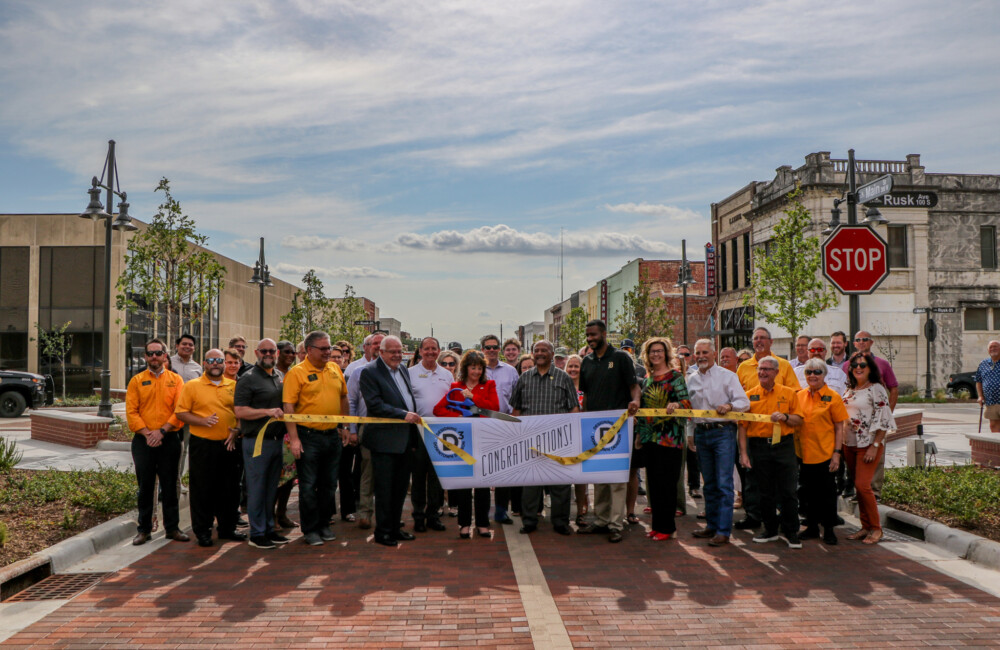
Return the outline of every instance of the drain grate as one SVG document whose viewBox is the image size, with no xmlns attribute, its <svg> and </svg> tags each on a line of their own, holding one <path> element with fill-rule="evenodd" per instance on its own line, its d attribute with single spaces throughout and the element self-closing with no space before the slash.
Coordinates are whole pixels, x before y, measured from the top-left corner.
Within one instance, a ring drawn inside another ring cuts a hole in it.
<svg viewBox="0 0 1000 650">
<path fill-rule="evenodd" d="M 101 572 L 103 573 L 88 573 L 58 574 L 52 575 L 8 598 L 4 603 L 17 602 L 70 599 L 94 585 L 111 573 Z"/>
</svg>

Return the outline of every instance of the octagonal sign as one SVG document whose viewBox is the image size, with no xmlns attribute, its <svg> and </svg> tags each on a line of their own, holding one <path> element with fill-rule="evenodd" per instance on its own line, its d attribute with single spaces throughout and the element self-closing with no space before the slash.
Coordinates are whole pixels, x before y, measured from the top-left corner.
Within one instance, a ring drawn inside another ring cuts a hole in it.
<svg viewBox="0 0 1000 650">
<path fill-rule="evenodd" d="M 823 274 L 842 294 L 869 294 L 875 291 L 888 275 L 887 244 L 883 238 L 867 226 L 842 226 L 832 233 L 822 245 L 823 267 Z"/>
</svg>

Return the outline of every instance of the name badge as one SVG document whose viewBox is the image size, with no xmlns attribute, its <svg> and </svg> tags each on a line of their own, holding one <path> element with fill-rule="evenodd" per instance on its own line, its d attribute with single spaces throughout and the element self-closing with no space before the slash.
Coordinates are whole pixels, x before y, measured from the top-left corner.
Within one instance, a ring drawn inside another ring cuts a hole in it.
<svg viewBox="0 0 1000 650">
<path fill-rule="evenodd" d="M 151 380 L 145 380 L 147 381 L 143 381 L 141 385 L 143 386 L 147 386 L 152 384 Z"/>
<path fill-rule="evenodd" d="M 759 401 L 760 399 L 760 395 L 752 395 L 748 396 L 750 401 Z"/>
<path fill-rule="evenodd" d="M 828 395 L 823 395 L 825 396 L 821 396 L 821 402 L 832 402 L 832 396 Z"/>
<path fill-rule="evenodd" d="M 310 382 L 317 381 L 318 379 L 318 375 L 316 374 L 310 374 L 309 376 L 308 374 L 308 379 Z"/>
<path fill-rule="evenodd" d="M 614 367 L 614 362 L 612 361 L 611 360 L 608 364 L 607 368 L 609 369 L 613 369 Z"/>
</svg>

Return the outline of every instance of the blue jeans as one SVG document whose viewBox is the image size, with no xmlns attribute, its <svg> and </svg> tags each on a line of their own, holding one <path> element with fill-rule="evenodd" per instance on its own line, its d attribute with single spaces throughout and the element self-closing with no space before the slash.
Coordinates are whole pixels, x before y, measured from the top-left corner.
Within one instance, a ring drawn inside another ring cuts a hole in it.
<svg viewBox="0 0 1000 650">
<path fill-rule="evenodd" d="M 725 423 L 721 426 L 699 424 L 695 424 L 695 440 L 701 472 L 704 480 L 704 493 L 707 528 L 714 530 L 720 535 L 727 536 L 731 534 L 734 498 L 733 473 L 737 450 L 737 427 L 735 423 Z"/>
<path fill-rule="evenodd" d="M 256 438 L 245 438 L 242 445 L 247 491 L 247 512 L 250 525 L 250 537 L 266 537 L 273 531 L 274 521 L 274 511 L 282 464 L 284 443 L 282 439 L 266 439 L 262 441 L 261 455 L 254 459 L 253 455 Z"/>
<path fill-rule="evenodd" d="M 333 511 L 338 475 L 340 457 L 342 449 L 340 437 L 336 430 L 314 430 L 300 425 L 297 430 L 302 447 L 301 457 L 296 461 L 296 466 L 299 484 L 300 525 L 303 533 L 318 532 L 329 524 Z"/>
</svg>

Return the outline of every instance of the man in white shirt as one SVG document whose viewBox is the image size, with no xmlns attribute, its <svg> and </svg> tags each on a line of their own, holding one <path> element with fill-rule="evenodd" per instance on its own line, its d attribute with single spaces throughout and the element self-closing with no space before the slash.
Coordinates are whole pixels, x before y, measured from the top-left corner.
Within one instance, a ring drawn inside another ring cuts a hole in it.
<svg viewBox="0 0 1000 650">
<path fill-rule="evenodd" d="M 796 358 L 791 360 L 790 363 L 793 369 L 803 366 L 810 357 L 808 350 L 810 339 L 808 336 L 803 335 L 797 337 L 795 345 Z M 802 386 L 806 385 L 803 381 Z"/>
<path fill-rule="evenodd" d="M 376 333 L 365 338 L 363 342 L 363 356 L 348 365 L 344 373 L 347 378 L 349 408 L 352 416 L 367 417 L 367 409 L 360 390 L 360 380 L 361 370 L 377 359 L 379 350 L 384 334 Z M 374 491 L 370 449 L 361 444 L 361 477 L 358 489 L 358 527 L 362 529 L 371 528 L 374 511 Z M 359 440 L 363 439 L 364 426 L 351 425 L 351 430 L 359 432 Z"/>
<path fill-rule="evenodd" d="M 421 362 L 408 369 L 411 388 L 415 399 L 417 412 L 422 417 L 431 417 L 435 406 L 447 393 L 454 379 L 452 373 L 436 363 L 441 348 L 439 342 L 435 337 L 426 337 L 421 342 L 419 349 Z M 411 501 L 413 509 L 414 532 L 426 532 L 428 528 L 438 531 L 446 531 L 446 526 L 440 521 L 439 512 L 443 505 L 443 491 L 425 446 L 420 444 L 416 451 L 412 473 Z"/>
<path fill-rule="evenodd" d="M 731 533 L 734 497 L 733 475 L 735 466 L 737 445 L 737 427 L 735 421 L 697 417 L 695 421 L 695 440 L 704 481 L 704 492 L 706 515 L 706 526 L 691 533 L 697 538 L 709 539 L 709 546 L 723 546 L 729 543 Z M 713 342 L 707 338 L 696 341 L 694 356 L 697 369 L 686 376 L 692 408 L 698 410 L 714 410 L 723 415 L 731 411 L 746 412 L 751 405 L 736 374 L 715 364 L 716 353 Z"/>
<path fill-rule="evenodd" d="M 847 388 L 848 378 L 846 374 L 839 365 L 832 365 L 828 363 L 828 371 L 825 382 L 828 387 L 839 395 L 843 395 Z M 822 339 L 816 338 L 808 341 L 808 350 L 809 358 L 817 358 L 822 360 L 826 359 L 827 350 L 826 345 Z M 794 368 L 795 374 L 802 386 L 807 386 L 804 373 L 805 369 L 803 364 Z"/>
<path fill-rule="evenodd" d="M 193 360 L 192 356 L 196 346 L 196 339 L 190 334 L 184 332 L 176 341 L 176 354 L 170 357 L 172 371 L 181 376 L 184 382 L 201 377 L 203 370 L 201 364 Z"/>
<path fill-rule="evenodd" d="M 509 402 L 514 387 L 518 380 L 519 376 L 515 368 L 499 359 L 500 353 L 500 339 L 496 336 L 491 334 L 483 337 L 480 342 L 486 361 L 486 379 L 495 381 L 501 413 L 511 413 Z M 511 495 L 511 488 L 503 487 L 494 489 L 495 506 L 494 511 L 494 520 L 499 523 L 509 525 L 514 523 L 508 514 L 507 508 Z"/>
</svg>

